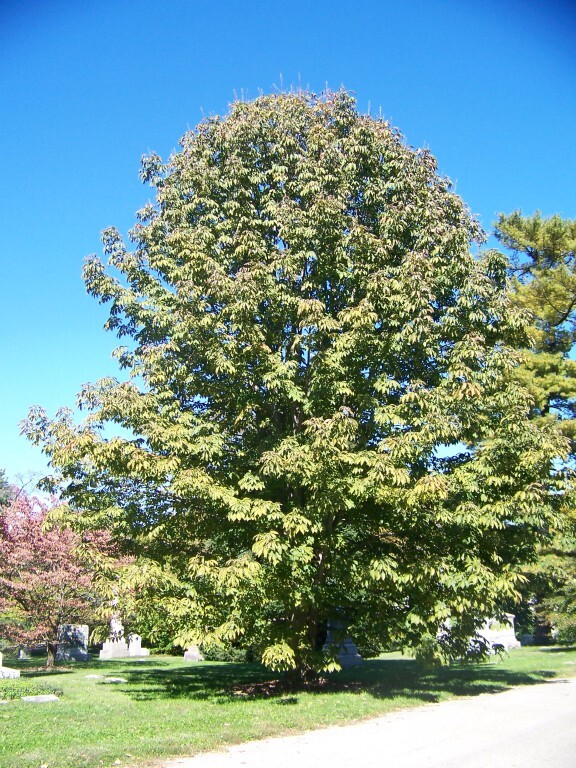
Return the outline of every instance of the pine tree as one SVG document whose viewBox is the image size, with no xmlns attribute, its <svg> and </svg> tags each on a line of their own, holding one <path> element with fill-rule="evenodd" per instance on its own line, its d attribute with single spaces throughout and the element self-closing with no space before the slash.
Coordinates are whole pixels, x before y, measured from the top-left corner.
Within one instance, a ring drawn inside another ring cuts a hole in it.
<svg viewBox="0 0 576 768">
<path fill-rule="evenodd" d="M 509 215 L 500 215 L 495 228 L 495 235 L 505 247 L 512 252 L 511 269 L 514 280 L 515 302 L 529 313 L 531 321 L 530 340 L 523 367 L 518 372 L 519 379 L 529 390 L 533 398 L 533 415 L 561 421 L 561 429 L 572 441 L 573 449 L 576 436 L 576 363 L 570 356 L 576 337 L 576 220 L 563 219 L 557 215 L 546 218 L 537 212 L 531 216 L 523 216 L 519 210 Z"/>
<path fill-rule="evenodd" d="M 515 371 L 515 376 L 533 397 L 532 418 L 556 424 L 571 441 L 571 460 L 567 467 L 572 466 L 576 443 L 576 363 L 571 356 L 576 342 L 576 220 L 563 219 L 559 216 L 544 217 L 538 212 L 530 216 L 523 216 L 519 210 L 509 215 L 501 215 L 496 225 L 495 235 L 512 254 L 510 269 L 513 279 L 514 301 L 529 314 L 531 325 L 528 348 L 524 350 L 524 364 Z M 541 547 L 537 561 L 527 569 L 528 581 L 524 589 L 525 600 L 534 605 L 535 641 L 549 641 L 553 627 L 561 641 L 572 642 L 576 639 L 576 513 L 572 510 L 570 517 L 552 540 Z"/>
</svg>

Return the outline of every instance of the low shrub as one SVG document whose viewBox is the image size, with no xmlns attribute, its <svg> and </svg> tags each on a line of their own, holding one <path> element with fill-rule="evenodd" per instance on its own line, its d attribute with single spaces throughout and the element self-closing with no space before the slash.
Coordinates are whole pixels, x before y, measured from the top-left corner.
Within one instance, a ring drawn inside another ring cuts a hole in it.
<svg viewBox="0 0 576 768">
<path fill-rule="evenodd" d="M 51 685 L 30 680 L 23 678 L 10 678 L 6 679 L 0 679 L 0 700 L 13 700 L 18 699 L 24 696 L 31 696 L 52 694 L 60 697 L 63 693 L 61 688 Z"/>
<path fill-rule="evenodd" d="M 201 645 L 201 651 L 206 661 L 227 662 L 234 662 L 238 663 L 253 662 L 255 659 L 253 649 L 249 648 L 236 647 L 229 645 L 224 646 L 222 645 L 210 644 L 212 645 Z"/>
</svg>

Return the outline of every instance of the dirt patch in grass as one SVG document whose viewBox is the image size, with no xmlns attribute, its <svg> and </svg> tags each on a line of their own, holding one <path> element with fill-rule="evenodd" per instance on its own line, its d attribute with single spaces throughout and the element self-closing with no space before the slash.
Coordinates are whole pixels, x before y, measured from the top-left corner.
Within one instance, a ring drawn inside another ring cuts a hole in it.
<svg viewBox="0 0 576 768">
<path fill-rule="evenodd" d="M 362 690 L 362 684 L 358 681 L 345 681 L 321 676 L 296 682 L 291 680 L 282 678 L 265 681 L 247 683 L 233 686 L 230 691 L 234 697 L 254 698 L 269 698 L 285 696 L 286 694 L 307 693 L 342 692 L 353 692 Z"/>
</svg>

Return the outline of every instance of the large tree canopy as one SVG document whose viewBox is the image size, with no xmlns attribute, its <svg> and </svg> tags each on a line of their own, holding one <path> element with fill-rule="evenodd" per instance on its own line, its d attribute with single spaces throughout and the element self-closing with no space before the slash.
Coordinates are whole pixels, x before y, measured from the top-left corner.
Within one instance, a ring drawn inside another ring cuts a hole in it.
<svg viewBox="0 0 576 768">
<path fill-rule="evenodd" d="M 156 621 L 169 623 L 181 643 L 204 637 L 251 643 L 271 668 L 329 667 L 337 648 L 320 653 L 327 621 L 341 621 L 362 645 L 409 644 L 448 654 L 465 652 L 476 626 L 502 599 L 515 593 L 518 563 L 530 557 L 538 539 L 564 503 L 553 461 L 566 447 L 554 429 L 530 421 L 528 396 L 509 376 L 523 332 L 522 313 L 511 305 L 506 290 L 506 260 L 494 253 L 479 262 L 469 250 L 482 233 L 427 151 L 411 149 L 386 122 L 357 114 L 353 97 L 343 92 L 319 98 L 307 93 L 273 95 L 234 104 L 228 117 L 208 119 L 183 137 L 181 150 L 164 165 L 156 155 L 143 159 L 142 176 L 156 189 L 156 200 L 139 213 L 130 251 L 114 228 L 103 233 L 109 268 L 92 256 L 84 266 L 88 292 L 111 306 L 107 327 L 130 342 L 117 352 L 121 367 L 130 372 L 130 381 L 104 380 L 84 388 L 78 400 L 89 416 L 78 427 L 65 410 L 50 422 L 41 408 L 32 409 L 25 429 L 43 447 L 56 471 L 55 480 L 82 524 L 106 529 L 139 559 L 135 576 L 155 601 Z M 100 428 L 110 421 L 130 431 L 112 439 Z"/>
</svg>

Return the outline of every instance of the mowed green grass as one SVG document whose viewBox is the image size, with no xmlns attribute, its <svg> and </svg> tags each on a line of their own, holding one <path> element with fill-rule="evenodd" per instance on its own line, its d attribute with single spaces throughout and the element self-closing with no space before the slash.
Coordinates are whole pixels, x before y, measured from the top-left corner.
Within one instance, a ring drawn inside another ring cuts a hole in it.
<svg viewBox="0 0 576 768">
<path fill-rule="evenodd" d="M 50 675 L 31 669 L 32 662 L 10 662 L 21 667 L 23 679 L 48 682 L 64 691 L 60 701 L 34 705 L 17 700 L 0 706 L 0 767 L 5 768 L 79 768 L 152 765 L 161 758 L 215 749 L 227 744 L 293 732 L 376 716 L 401 708 L 486 693 L 496 693 L 512 686 L 536 684 L 552 677 L 576 676 L 576 649 L 525 649 L 513 651 L 505 659 L 477 665 L 458 665 L 432 670 L 399 655 L 387 655 L 335 676 L 322 688 L 292 691 L 266 684 L 275 678 L 258 665 L 227 663 L 186 663 L 177 658 L 156 655 L 144 661 L 132 660 L 80 663 Z M 107 684 L 101 679 L 86 679 L 88 674 L 124 677 L 127 683 Z"/>
</svg>

